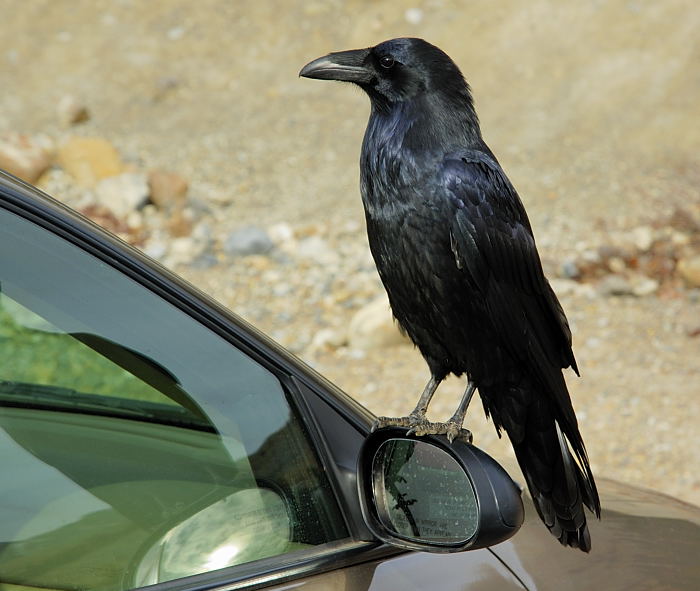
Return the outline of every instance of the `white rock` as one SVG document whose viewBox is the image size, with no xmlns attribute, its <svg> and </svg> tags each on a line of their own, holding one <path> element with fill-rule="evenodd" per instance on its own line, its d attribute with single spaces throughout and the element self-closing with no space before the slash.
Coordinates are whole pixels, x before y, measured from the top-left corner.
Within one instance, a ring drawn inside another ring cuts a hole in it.
<svg viewBox="0 0 700 591">
<path fill-rule="evenodd" d="M 598 292 L 603 296 L 623 296 L 634 295 L 633 287 L 629 281 L 624 276 L 612 274 L 605 277 L 598 283 Z"/>
<path fill-rule="evenodd" d="M 268 227 L 268 235 L 273 242 L 278 245 L 288 243 L 294 239 L 294 231 L 288 223 L 281 222 Z"/>
<path fill-rule="evenodd" d="M 143 249 L 143 252 L 148 256 L 156 260 L 161 261 L 166 255 L 168 251 L 168 245 L 165 241 L 159 240 L 150 240 L 147 244 Z"/>
<path fill-rule="evenodd" d="M 368 304 L 356 312 L 351 321 L 348 328 L 348 342 L 351 348 L 363 350 L 382 348 L 409 342 L 407 338 L 400 332 L 391 312 L 387 296 L 383 296 Z"/>
<path fill-rule="evenodd" d="M 202 253 L 203 249 L 201 244 L 197 244 L 191 237 L 180 237 L 171 240 L 169 251 L 164 260 L 168 266 L 172 266 L 189 263 Z"/>
<path fill-rule="evenodd" d="M 633 281 L 632 288 L 634 295 L 641 297 L 651 295 L 657 292 L 659 288 L 659 282 L 651 278 L 640 276 Z"/>
<path fill-rule="evenodd" d="M 423 19 L 424 15 L 423 11 L 419 8 L 414 7 L 406 10 L 404 14 L 404 17 L 407 22 L 414 25 L 420 24 Z"/>
<path fill-rule="evenodd" d="M 649 250 L 653 244 L 654 240 L 654 230 L 649 226 L 640 226 L 632 230 L 631 235 L 632 240 L 637 249 L 643 252 L 645 252 Z"/>
<path fill-rule="evenodd" d="M 149 193 L 146 175 L 141 173 L 123 173 L 118 175 L 105 178 L 98 182 L 95 188 L 95 198 L 98 203 L 108 208 L 116 215 L 121 218 L 125 218 L 133 211 L 144 205 L 147 201 Z"/>
<path fill-rule="evenodd" d="M 570 279 L 556 278 L 551 278 L 549 282 L 556 295 L 561 297 L 562 296 L 569 295 L 575 293 L 577 288 L 579 284 L 575 281 Z"/>
<path fill-rule="evenodd" d="M 311 353 L 325 349 L 336 349 L 346 344 L 347 342 L 347 332 L 340 329 L 323 328 L 316 333 L 307 349 L 307 353 Z"/>
<path fill-rule="evenodd" d="M 295 255 L 301 258 L 310 260 L 322 265 L 330 266 L 339 264 L 339 255 L 330 246 L 326 240 L 318 236 L 310 236 L 298 242 Z"/>
</svg>

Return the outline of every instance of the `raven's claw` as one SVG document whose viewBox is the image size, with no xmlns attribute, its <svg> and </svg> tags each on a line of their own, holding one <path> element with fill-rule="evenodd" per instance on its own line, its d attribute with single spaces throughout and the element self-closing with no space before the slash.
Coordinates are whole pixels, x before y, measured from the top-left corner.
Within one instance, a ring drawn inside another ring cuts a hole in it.
<svg viewBox="0 0 700 591">
<path fill-rule="evenodd" d="M 420 429 L 425 425 L 430 425 L 424 414 L 422 415 L 418 413 L 412 413 L 405 417 L 378 417 L 370 430 L 373 432 L 380 428 L 396 426 L 401 427 L 410 427 L 409 434 L 416 433 L 416 429 Z"/>
<path fill-rule="evenodd" d="M 408 416 L 395 418 L 389 417 L 378 417 L 371 429 L 373 432 L 380 428 L 394 426 L 405 427 L 409 427 L 408 435 L 414 435 L 418 436 L 429 435 L 445 435 L 451 444 L 455 439 L 460 439 L 470 444 L 473 439 L 472 433 L 467 429 L 462 428 L 460 424 L 456 421 L 450 420 L 444 423 L 434 423 L 427 420 L 424 415 L 412 414 Z"/>
</svg>

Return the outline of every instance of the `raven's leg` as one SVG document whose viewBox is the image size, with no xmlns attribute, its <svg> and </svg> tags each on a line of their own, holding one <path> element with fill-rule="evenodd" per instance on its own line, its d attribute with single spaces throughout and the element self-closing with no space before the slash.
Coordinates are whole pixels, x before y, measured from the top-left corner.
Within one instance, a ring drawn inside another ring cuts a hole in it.
<svg viewBox="0 0 700 591">
<path fill-rule="evenodd" d="M 388 417 L 378 417 L 372 427 L 372 431 L 382 427 L 392 426 L 411 427 L 411 432 L 415 432 L 431 424 L 427 420 L 425 415 L 429 404 L 441 380 L 437 379 L 434 375 L 430 379 L 425 387 L 415 408 L 408 416 L 396 418 Z"/>
<path fill-rule="evenodd" d="M 476 388 L 476 383 L 469 381 L 459 405 L 453 416 L 446 423 L 431 423 L 426 421 L 420 425 L 413 428 L 412 430 L 416 435 L 437 434 L 442 434 L 446 435 L 450 443 L 458 436 L 471 443 L 472 439 L 472 435 L 470 431 L 462 428 L 462 426 L 467 410 Z"/>
</svg>

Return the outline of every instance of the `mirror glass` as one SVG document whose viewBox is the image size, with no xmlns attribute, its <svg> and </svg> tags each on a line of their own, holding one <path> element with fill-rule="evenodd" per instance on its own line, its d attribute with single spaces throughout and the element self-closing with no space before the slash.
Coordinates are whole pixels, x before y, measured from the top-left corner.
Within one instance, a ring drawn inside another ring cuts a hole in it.
<svg viewBox="0 0 700 591">
<path fill-rule="evenodd" d="M 478 525 L 478 505 L 473 488 L 467 475 L 458 462 L 445 451 L 429 443 L 420 441 L 400 439 L 389 439 L 378 448 L 373 460 L 373 491 L 379 518 L 384 526 L 394 534 L 409 540 L 449 545 L 466 542 L 476 533 Z"/>
</svg>

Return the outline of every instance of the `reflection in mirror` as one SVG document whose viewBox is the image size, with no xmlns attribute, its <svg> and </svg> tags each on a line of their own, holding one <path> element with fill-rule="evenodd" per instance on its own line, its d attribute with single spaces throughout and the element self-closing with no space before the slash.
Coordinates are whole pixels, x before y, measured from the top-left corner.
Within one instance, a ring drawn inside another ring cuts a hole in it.
<svg viewBox="0 0 700 591">
<path fill-rule="evenodd" d="M 384 526 L 394 534 L 406 539 L 447 545 L 467 542 L 476 532 L 478 525 L 478 505 L 472 485 L 462 467 L 445 451 L 426 442 L 401 439 L 390 439 L 382 444 L 376 452 L 373 462 L 373 489 L 380 520 Z"/>
</svg>

